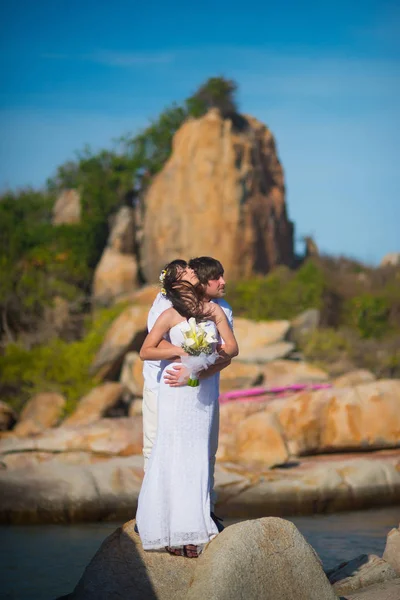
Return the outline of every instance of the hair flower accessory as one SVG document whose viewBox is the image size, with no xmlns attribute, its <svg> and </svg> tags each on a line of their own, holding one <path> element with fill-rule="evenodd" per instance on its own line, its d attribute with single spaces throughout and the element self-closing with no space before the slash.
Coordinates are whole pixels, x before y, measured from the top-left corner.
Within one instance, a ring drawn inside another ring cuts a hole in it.
<svg viewBox="0 0 400 600">
<path fill-rule="evenodd" d="M 166 269 L 163 269 L 160 274 L 159 279 L 160 283 L 163 283 L 167 272 Z"/>
</svg>

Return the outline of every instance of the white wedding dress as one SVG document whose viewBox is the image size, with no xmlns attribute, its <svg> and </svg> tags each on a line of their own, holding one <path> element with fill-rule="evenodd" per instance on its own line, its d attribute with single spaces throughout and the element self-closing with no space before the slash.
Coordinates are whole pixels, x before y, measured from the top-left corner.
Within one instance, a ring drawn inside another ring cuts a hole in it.
<svg viewBox="0 0 400 600">
<path fill-rule="evenodd" d="M 216 449 L 218 424 L 218 384 L 215 375 L 200 381 L 200 385 L 194 388 L 187 386 L 174 388 L 164 383 L 162 372 L 160 383 L 158 401 L 158 426 L 156 439 L 140 492 L 136 517 L 140 537 L 144 550 L 153 550 L 163 548 L 167 546 L 176 547 L 190 544 L 201 545 L 210 541 L 219 531 L 210 516 L 210 493 L 212 485 L 209 462 L 214 457 Z M 181 346 L 184 338 L 178 324 L 171 328 L 169 335 L 172 344 Z M 207 327 L 217 335 L 215 324 L 211 321 L 207 321 Z M 168 361 L 162 361 L 162 371 L 174 364 Z"/>
</svg>

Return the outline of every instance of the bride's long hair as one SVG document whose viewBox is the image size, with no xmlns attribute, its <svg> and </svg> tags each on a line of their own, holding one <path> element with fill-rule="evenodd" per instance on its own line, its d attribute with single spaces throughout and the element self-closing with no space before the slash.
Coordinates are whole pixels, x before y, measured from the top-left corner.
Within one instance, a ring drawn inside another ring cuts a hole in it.
<svg viewBox="0 0 400 600">
<path fill-rule="evenodd" d="M 194 317 L 198 321 L 209 318 L 210 311 L 205 308 L 204 303 L 205 297 L 203 288 L 200 284 L 194 285 L 188 281 L 181 279 L 187 266 L 186 262 L 182 260 L 175 260 L 165 266 L 163 272 L 163 289 L 166 296 L 171 302 L 173 307 L 179 314 L 187 319 Z"/>
</svg>

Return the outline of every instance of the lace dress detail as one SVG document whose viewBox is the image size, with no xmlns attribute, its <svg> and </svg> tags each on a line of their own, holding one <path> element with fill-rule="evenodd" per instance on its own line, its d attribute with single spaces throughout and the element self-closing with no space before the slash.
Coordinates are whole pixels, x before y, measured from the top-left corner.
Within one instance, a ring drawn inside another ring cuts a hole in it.
<svg viewBox="0 0 400 600">
<path fill-rule="evenodd" d="M 170 546 L 175 547 L 189 544 L 200 545 L 207 543 L 219 532 L 210 515 L 210 493 L 213 481 L 212 472 L 218 437 L 218 383 L 215 376 L 200 381 L 200 386 L 193 388 L 188 386 L 173 388 L 164 383 L 163 373 L 160 380 L 158 399 L 158 423 L 157 436 L 143 482 L 139 497 L 136 520 L 144 550 L 153 550 Z M 179 346 L 184 340 L 178 325 L 170 329 L 170 338 L 172 343 Z M 162 371 L 171 367 L 174 363 L 162 361 Z M 207 326 L 215 329 L 215 323 L 208 321 Z"/>
</svg>

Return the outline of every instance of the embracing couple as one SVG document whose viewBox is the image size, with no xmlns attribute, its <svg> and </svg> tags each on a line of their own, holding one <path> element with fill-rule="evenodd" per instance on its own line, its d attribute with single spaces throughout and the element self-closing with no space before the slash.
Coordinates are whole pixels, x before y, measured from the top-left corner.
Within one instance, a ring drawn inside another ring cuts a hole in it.
<svg viewBox="0 0 400 600">
<path fill-rule="evenodd" d="M 224 269 L 219 261 L 209 257 L 200 257 L 189 261 L 177 260 L 167 264 L 160 277 L 163 288 L 152 305 L 148 318 L 148 334 L 139 353 L 144 365 L 143 417 L 145 474 L 139 498 L 136 518 L 138 529 L 144 550 L 166 549 L 170 554 L 196 558 L 204 545 L 223 529 L 214 513 L 215 496 L 213 492 L 215 459 L 218 443 L 219 415 L 219 372 L 230 364 L 232 358 L 238 354 L 238 347 L 233 331 L 232 309 L 222 298 L 225 292 Z M 198 380 L 192 380 L 193 375 L 184 365 L 200 339 L 207 355 L 212 353 L 214 364 L 197 373 Z"/>
</svg>

